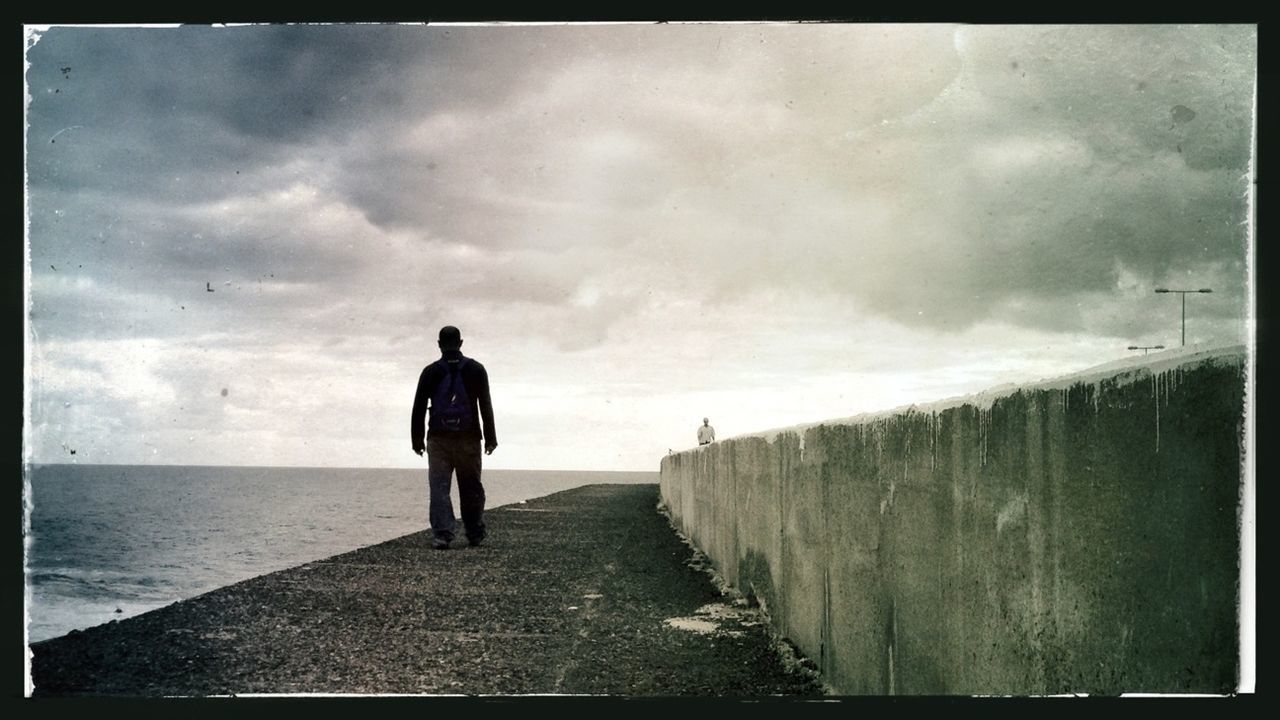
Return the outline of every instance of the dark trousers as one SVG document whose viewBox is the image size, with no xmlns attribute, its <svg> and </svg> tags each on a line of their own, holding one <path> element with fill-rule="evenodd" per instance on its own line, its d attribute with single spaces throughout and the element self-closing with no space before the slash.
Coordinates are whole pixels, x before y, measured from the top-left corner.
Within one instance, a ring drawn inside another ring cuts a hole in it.
<svg viewBox="0 0 1280 720">
<path fill-rule="evenodd" d="M 451 541 L 455 535 L 456 523 L 451 496 L 451 477 L 456 471 L 461 515 L 469 538 L 483 537 L 485 530 L 483 515 L 485 496 L 481 481 L 482 459 L 480 439 L 469 437 L 434 436 L 427 439 L 429 495 L 429 521 L 435 537 Z"/>
</svg>

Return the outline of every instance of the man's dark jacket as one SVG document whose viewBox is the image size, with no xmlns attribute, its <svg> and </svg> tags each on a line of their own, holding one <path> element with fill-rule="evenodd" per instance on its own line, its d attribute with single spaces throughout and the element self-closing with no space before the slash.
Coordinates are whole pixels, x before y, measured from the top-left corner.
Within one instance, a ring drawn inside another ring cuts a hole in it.
<svg viewBox="0 0 1280 720">
<path fill-rule="evenodd" d="M 413 405 L 411 420 L 411 438 L 413 449 L 417 451 L 424 448 L 424 430 L 428 438 L 439 435 L 478 440 L 485 439 L 488 445 L 496 445 L 496 434 L 487 372 L 481 363 L 468 357 L 469 362 L 462 368 L 462 378 L 468 395 L 473 403 L 472 414 L 473 419 L 471 427 L 456 431 L 444 431 L 427 428 L 426 417 L 429 402 L 438 384 L 446 378 L 448 372 L 439 360 L 425 367 L 420 375 Z M 442 362 L 459 363 L 463 358 L 461 351 L 454 350 L 442 352 Z M 481 418 L 483 423 L 483 435 L 480 426 L 473 418 Z"/>
</svg>

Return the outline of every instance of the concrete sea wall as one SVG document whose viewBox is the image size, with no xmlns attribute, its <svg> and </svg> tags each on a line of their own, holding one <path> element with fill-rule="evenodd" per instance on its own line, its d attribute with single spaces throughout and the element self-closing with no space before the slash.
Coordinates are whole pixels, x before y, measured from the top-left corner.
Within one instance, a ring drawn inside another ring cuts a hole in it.
<svg viewBox="0 0 1280 720">
<path fill-rule="evenodd" d="M 1237 347 L 1198 352 L 1175 351 L 1116 363 L 1060 379 L 922 406 L 746 436 L 666 456 L 661 463 L 661 497 L 679 529 L 710 558 L 727 582 L 759 599 L 779 631 L 818 664 L 828 684 L 840 694 L 1021 694 L 1235 691 L 1238 671 L 1239 511 L 1242 490 L 1246 351 Z"/>
</svg>

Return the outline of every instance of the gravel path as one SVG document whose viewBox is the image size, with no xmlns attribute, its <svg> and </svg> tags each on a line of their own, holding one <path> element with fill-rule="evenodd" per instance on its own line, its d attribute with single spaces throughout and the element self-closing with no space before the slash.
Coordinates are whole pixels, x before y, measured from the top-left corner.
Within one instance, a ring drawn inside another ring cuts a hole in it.
<svg viewBox="0 0 1280 720">
<path fill-rule="evenodd" d="M 317 693 L 460 695 L 591 694 L 638 696 L 821 696 L 815 677 L 773 640 L 758 611 L 719 593 L 694 554 L 657 510 L 657 485 L 592 485 L 487 512 L 490 534 L 484 545 L 472 549 L 461 535 L 449 551 L 433 550 L 424 532 L 245 581 L 173 605 L 32 645 L 34 695 L 190 696 Z"/>
</svg>

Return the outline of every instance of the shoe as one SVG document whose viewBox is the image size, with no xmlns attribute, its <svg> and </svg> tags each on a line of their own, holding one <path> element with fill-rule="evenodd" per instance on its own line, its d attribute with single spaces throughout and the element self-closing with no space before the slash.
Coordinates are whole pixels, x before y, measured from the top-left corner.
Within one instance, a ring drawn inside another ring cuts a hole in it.
<svg viewBox="0 0 1280 720">
<path fill-rule="evenodd" d="M 484 540 L 484 534 L 479 536 L 475 537 L 468 536 L 468 542 L 470 546 L 475 547 L 481 545 Z"/>
<path fill-rule="evenodd" d="M 432 545 L 433 549 L 440 550 L 447 550 L 450 546 L 450 542 L 446 539 L 437 537 L 432 540 Z"/>
</svg>

